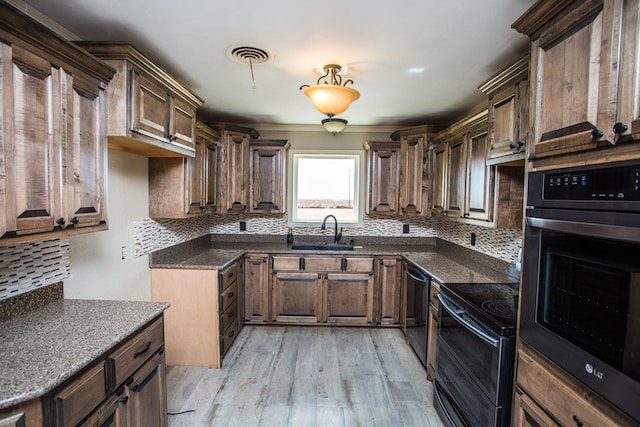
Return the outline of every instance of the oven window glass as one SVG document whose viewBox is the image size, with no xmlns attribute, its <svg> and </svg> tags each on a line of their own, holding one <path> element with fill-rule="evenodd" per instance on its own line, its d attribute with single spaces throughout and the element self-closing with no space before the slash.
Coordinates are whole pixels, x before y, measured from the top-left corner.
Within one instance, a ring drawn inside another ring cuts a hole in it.
<svg viewBox="0 0 640 427">
<path fill-rule="evenodd" d="M 640 380 L 640 245 L 547 231 L 543 231 L 541 238 L 540 272 L 538 294 L 537 322 L 575 345 L 636 380 Z"/>
</svg>

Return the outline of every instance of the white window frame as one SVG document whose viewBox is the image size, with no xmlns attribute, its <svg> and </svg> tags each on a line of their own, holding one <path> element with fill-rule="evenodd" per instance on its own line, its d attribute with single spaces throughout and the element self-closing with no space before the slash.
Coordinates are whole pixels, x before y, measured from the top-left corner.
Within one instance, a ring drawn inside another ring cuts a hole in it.
<svg viewBox="0 0 640 427">
<path fill-rule="evenodd" d="M 355 160 L 354 183 L 354 209 L 356 213 L 356 222 L 339 220 L 339 226 L 344 225 L 353 228 L 363 227 L 363 223 L 365 194 L 365 185 L 364 168 L 365 154 L 363 150 L 297 150 L 293 149 L 288 151 L 288 163 L 289 167 L 287 183 L 288 222 L 288 226 L 293 227 L 320 227 L 322 220 L 301 220 L 297 218 L 297 193 L 298 159 L 303 158 L 351 158 Z"/>
</svg>

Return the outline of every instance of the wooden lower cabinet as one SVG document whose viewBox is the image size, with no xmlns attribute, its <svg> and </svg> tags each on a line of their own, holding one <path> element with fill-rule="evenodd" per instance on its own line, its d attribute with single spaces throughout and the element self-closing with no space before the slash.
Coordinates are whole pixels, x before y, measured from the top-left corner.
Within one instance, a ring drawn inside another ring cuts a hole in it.
<svg viewBox="0 0 640 427">
<path fill-rule="evenodd" d="M 638 426 L 635 422 L 609 404 L 596 394 L 547 360 L 541 355 L 520 341 L 517 356 L 516 384 L 512 416 L 512 425 L 517 426 L 596 426 L 600 427 L 609 426 Z"/>
<path fill-rule="evenodd" d="M 374 323 L 373 296 L 374 292 L 373 287 L 374 284 L 373 275 L 368 273 L 330 273 L 325 276 L 326 310 L 324 321 L 335 324 L 345 324 L 370 325 Z"/>
<path fill-rule="evenodd" d="M 244 259 L 244 314 L 243 318 L 245 323 L 265 323 L 270 320 L 269 309 L 270 294 L 269 275 L 269 254 L 248 254 Z"/>
<path fill-rule="evenodd" d="M 273 317 L 275 322 L 284 323 L 317 323 L 323 321 L 323 308 L 322 299 L 323 277 L 318 273 L 292 272 L 275 272 L 272 281 Z"/>
<path fill-rule="evenodd" d="M 43 426 L 43 419 L 42 406 L 40 400 L 32 400 L 6 409 L 0 410 L 0 427 L 20 427 Z"/>
<path fill-rule="evenodd" d="M 273 321 L 277 323 L 319 324 L 328 323 L 338 325 L 369 325 L 374 323 L 374 257 L 329 256 L 283 256 L 272 256 L 272 280 L 271 293 Z"/>
<path fill-rule="evenodd" d="M 223 357 L 240 330 L 242 317 L 241 313 L 244 283 L 242 261 L 235 261 L 221 270 L 161 269 L 152 269 L 151 275 L 152 283 L 152 301 L 168 301 L 171 305 L 165 312 L 166 364 L 171 365 L 202 366 L 213 368 L 220 368 Z"/>
<path fill-rule="evenodd" d="M 401 258 L 395 257 L 379 257 L 376 267 L 376 283 L 378 288 L 377 293 L 377 323 L 383 326 L 399 326 L 402 302 L 402 262 Z"/>
<path fill-rule="evenodd" d="M 138 427 L 167 426 L 167 418 L 166 381 L 164 352 L 156 352 L 131 378 L 131 382 L 124 387 L 125 392 L 124 397 L 129 408 L 126 412 L 128 417 L 128 427 Z M 96 424 L 96 426 L 102 426 L 102 424 Z M 119 415 L 114 412 L 114 416 Z M 118 418 L 113 418 L 115 422 Z"/>
</svg>

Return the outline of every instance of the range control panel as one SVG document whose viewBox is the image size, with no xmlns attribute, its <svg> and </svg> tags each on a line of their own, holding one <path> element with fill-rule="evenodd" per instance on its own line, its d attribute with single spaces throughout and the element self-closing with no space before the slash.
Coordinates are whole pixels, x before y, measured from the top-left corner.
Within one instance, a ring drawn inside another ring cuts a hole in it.
<svg viewBox="0 0 640 427">
<path fill-rule="evenodd" d="M 640 166 L 636 165 L 613 167 L 566 172 L 544 172 L 542 195 L 543 200 L 585 200 L 632 201 L 640 201 Z"/>
</svg>

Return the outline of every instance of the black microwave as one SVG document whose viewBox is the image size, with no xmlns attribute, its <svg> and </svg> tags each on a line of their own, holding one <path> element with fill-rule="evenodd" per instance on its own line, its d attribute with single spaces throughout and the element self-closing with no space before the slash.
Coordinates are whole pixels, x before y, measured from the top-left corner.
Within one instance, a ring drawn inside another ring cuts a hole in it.
<svg viewBox="0 0 640 427">
<path fill-rule="evenodd" d="M 640 162 L 627 162 L 594 167 L 585 167 L 530 173 L 524 244 L 523 273 L 521 290 L 520 335 L 525 342 L 640 423 Z"/>
</svg>

